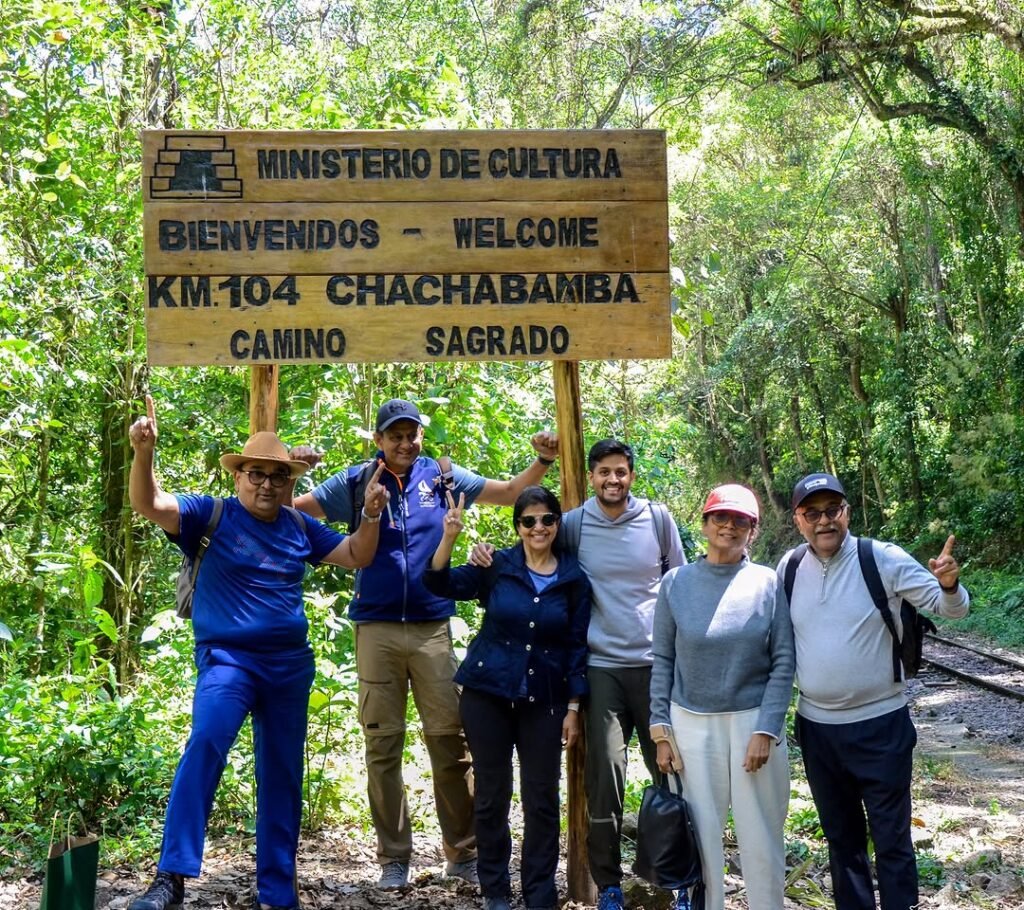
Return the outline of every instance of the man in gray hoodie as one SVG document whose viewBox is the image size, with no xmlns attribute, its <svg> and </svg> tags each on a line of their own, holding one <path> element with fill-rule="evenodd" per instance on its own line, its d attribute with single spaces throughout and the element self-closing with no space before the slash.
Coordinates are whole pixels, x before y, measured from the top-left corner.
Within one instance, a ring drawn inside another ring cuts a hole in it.
<svg viewBox="0 0 1024 910">
<path fill-rule="evenodd" d="M 664 571 L 685 563 L 679 532 L 663 504 L 633 497 L 629 492 L 636 477 L 632 448 L 612 438 L 594 443 L 588 454 L 588 478 L 594 495 L 563 518 L 561 542 L 576 555 L 593 588 L 593 601 L 589 634 L 588 682 L 591 688 L 585 714 L 587 741 L 585 780 L 590 819 L 587 843 L 591 873 L 599 890 L 598 910 L 618 910 L 623 907 L 620 841 L 628 747 L 635 730 L 651 779 L 657 780 L 656 750 L 649 733 L 653 619 L 655 604 Z"/>
</svg>

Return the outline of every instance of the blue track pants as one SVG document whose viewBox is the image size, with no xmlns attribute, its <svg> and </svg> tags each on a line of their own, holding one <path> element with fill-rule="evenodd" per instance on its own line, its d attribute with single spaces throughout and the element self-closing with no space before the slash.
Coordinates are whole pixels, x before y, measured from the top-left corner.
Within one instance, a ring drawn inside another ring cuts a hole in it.
<svg viewBox="0 0 1024 910">
<path fill-rule="evenodd" d="M 302 779 L 309 693 L 314 676 L 314 660 L 309 649 L 285 654 L 263 653 L 199 646 L 196 650 L 198 677 L 194 698 L 192 731 L 174 777 L 167 811 L 159 870 L 194 877 L 200 875 L 206 827 L 217 787 L 230 750 L 247 715 L 252 714 L 257 795 L 256 857 L 258 898 L 264 904 L 289 907 L 298 903 L 294 888 L 295 863 L 302 810 Z"/>
</svg>

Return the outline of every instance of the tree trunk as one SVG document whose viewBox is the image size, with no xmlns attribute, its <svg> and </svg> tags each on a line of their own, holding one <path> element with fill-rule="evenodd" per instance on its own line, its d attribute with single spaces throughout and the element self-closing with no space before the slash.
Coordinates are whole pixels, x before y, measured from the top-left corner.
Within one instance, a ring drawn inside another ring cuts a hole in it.
<svg viewBox="0 0 1024 910">
<path fill-rule="evenodd" d="M 862 462 L 870 476 L 874 487 L 878 510 L 884 510 L 886 501 L 880 475 L 875 461 L 871 456 L 871 439 L 874 423 L 870 400 L 863 383 L 861 372 L 862 360 L 860 351 L 856 350 L 850 354 L 850 382 L 853 393 L 861 405 L 860 419 L 862 443 Z"/>
<path fill-rule="evenodd" d="M 801 370 L 808 389 L 814 402 L 815 406 L 818 425 L 823 469 L 829 473 L 835 474 L 835 467 L 831 450 L 827 419 L 827 410 L 812 366 L 807 352 L 801 342 L 800 358 Z"/>
<path fill-rule="evenodd" d="M 787 505 L 785 499 L 777 493 L 773 483 L 774 473 L 774 468 L 768 446 L 768 434 L 767 423 L 763 415 L 762 401 L 757 401 L 756 406 L 752 406 L 744 392 L 742 400 L 750 421 L 757 449 L 758 463 L 762 481 L 767 500 L 777 520 L 785 521 Z"/>
<path fill-rule="evenodd" d="M 803 474 L 809 473 L 805 451 L 805 439 L 802 427 L 799 395 L 792 395 L 790 399 L 790 419 L 794 437 L 794 452 L 800 469 Z"/>
</svg>

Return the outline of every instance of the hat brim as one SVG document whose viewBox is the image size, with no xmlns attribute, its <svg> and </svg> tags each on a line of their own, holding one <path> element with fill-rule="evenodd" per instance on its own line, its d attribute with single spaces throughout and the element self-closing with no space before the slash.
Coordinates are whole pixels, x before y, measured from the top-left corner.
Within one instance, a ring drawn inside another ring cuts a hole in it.
<svg viewBox="0 0 1024 910">
<path fill-rule="evenodd" d="M 404 420 L 415 423 L 422 427 L 424 424 L 421 418 L 405 414 L 401 414 L 390 418 L 376 427 L 376 432 L 382 432 L 396 423 Z"/>
<path fill-rule="evenodd" d="M 705 509 L 702 514 L 705 515 L 715 512 L 727 511 L 746 516 L 755 521 L 759 521 L 759 514 L 752 512 L 748 509 L 738 504 L 720 503 Z"/>
<path fill-rule="evenodd" d="M 295 459 L 286 459 L 271 455 L 252 454 L 248 455 L 237 453 L 225 453 L 219 460 L 222 467 L 229 472 L 240 470 L 244 464 L 255 461 L 267 462 L 284 465 L 289 469 L 290 475 L 293 479 L 302 476 L 310 469 L 310 465 L 303 461 Z"/>
</svg>

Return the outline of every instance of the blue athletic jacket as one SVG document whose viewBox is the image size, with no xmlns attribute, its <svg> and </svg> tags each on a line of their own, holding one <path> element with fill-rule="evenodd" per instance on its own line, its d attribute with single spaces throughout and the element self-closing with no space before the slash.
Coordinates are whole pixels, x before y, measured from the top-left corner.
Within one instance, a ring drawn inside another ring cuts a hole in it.
<svg viewBox="0 0 1024 910">
<path fill-rule="evenodd" d="M 586 693 L 587 633 L 591 608 L 591 588 L 574 555 L 559 553 L 557 579 L 539 595 L 527 570 L 522 543 L 511 548 L 495 552 L 492 566 L 485 569 L 470 565 L 434 571 L 428 568 L 423 579 L 428 590 L 459 600 L 478 599 L 485 612 L 481 629 L 471 644 L 454 680 L 467 688 L 513 700 L 522 697 L 545 706 L 564 706 L 570 698 L 583 697 Z"/>
<path fill-rule="evenodd" d="M 349 608 L 349 616 L 354 621 L 420 622 L 442 620 L 454 614 L 454 600 L 430 592 L 423 586 L 422 575 L 443 535 L 443 519 L 447 509 L 438 463 L 432 458 L 421 456 L 414 462 L 404 479 L 386 469 L 379 480 L 390 493 L 389 505 L 382 514 L 378 546 L 371 564 L 357 571 L 354 596 Z M 354 465 L 328 480 L 313 491 L 328 520 L 352 524 L 354 491 L 366 463 Z M 467 506 L 476 498 L 467 494 Z"/>
</svg>

